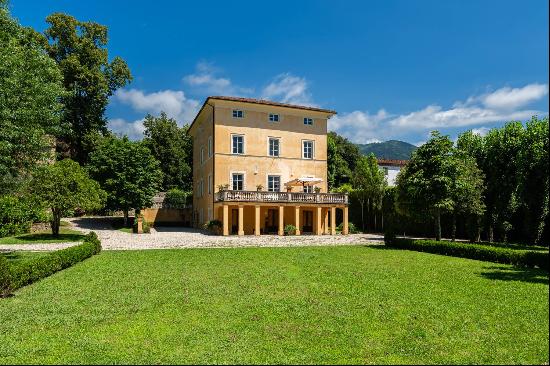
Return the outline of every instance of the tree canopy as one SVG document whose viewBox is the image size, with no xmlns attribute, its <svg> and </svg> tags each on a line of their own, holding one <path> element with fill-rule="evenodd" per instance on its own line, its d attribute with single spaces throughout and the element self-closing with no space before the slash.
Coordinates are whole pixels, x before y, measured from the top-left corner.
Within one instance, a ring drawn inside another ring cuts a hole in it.
<svg viewBox="0 0 550 366">
<path fill-rule="evenodd" d="M 51 140 L 45 134 L 55 135 L 60 132 L 60 121 L 61 105 L 58 99 L 63 95 L 62 76 L 54 61 L 48 57 L 40 40 L 40 35 L 31 29 L 22 27 L 11 17 L 4 2 L 0 2 L 0 168 L 0 194 L 9 192 L 17 186 L 20 179 L 27 176 L 36 164 L 44 161 L 49 157 L 48 150 Z"/>
<path fill-rule="evenodd" d="M 166 113 L 162 112 L 158 118 L 148 114 L 145 118 L 144 125 L 145 129 L 143 143 L 150 149 L 153 155 L 160 162 L 160 166 L 164 174 L 162 189 L 166 191 L 175 188 L 185 191 L 192 191 L 192 138 L 186 134 L 187 126 L 180 128 L 177 124 L 176 120 L 167 117 Z"/>
<path fill-rule="evenodd" d="M 34 172 L 33 176 L 28 185 L 29 193 L 39 202 L 45 207 L 51 209 L 52 216 L 51 225 L 53 235 L 57 236 L 59 233 L 60 219 L 71 211 L 79 208 L 85 210 L 92 210 L 102 208 L 106 195 L 97 182 L 90 178 L 86 170 L 77 163 L 69 159 L 64 159 L 53 164 L 49 164 L 41 167 Z"/>
<path fill-rule="evenodd" d="M 49 55 L 58 65 L 63 77 L 63 84 L 66 91 L 62 99 L 64 110 L 62 118 L 66 128 L 62 137 L 66 144 L 67 154 L 81 164 L 86 162 L 89 153 L 98 142 L 101 135 L 108 131 L 106 127 L 107 122 L 104 115 L 109 98 L 117 89 L 126 85 L 131 79 L 130 71 L 125 61 L 117 56 L 109 63 L 107 48 L 107 27 L 93 22 L 82 22 L 69 15 L 58 13 L 54 13 L 45 18 L 50 27 L 44 32 L 49 42 L 46 47 Z"/>
<path fill-rule="evenodd" d="M 357 146 L 345 138 L 333 132 L 329 132 L 327 135 L 327 149 L 328 171 L 328 179 L 329 189 L 334 189 L 345 183 L 349 183 L 350 181 L 358 159 L 362 156 Z"/>
<path fill-rule="evenodd" d="M 103 189 L 107 192 L 107 208 L 115 210 L 123 210 L 126 221 L 129 209 L 134 209 L 138 210 L 150 206 L 154 195 L 160 190 L 163 177 L 159 162 L 154 157 L 148 148 L 141 142 L 130 141 L 127 137 L 120 138 L 108 137 L 102 140 L 94 152 L 90 155 L 89 168 L 92 177 L 98 181 Z"/>
<path fill-rule="evenodd" d="M 360 156 L 353 171 L 352 180 L 351 180 L 353 189 L 351 191 L 352 196 L 358 199 L 358 200 L 361 205 L 361 212 L 362 230 L 365 231 L 364 222 L 364 208 L 366 204 L 380 210 L 382 201 L 387 183 L 384 173 L 378 166 L 376 157 L 372 153 L 367 156 Z"/>
</svg>

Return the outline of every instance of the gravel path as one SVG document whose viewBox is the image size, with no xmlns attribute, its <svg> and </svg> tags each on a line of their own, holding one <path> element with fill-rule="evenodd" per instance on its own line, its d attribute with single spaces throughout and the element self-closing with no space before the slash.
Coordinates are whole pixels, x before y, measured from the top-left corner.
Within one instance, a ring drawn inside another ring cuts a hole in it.
<svg viewBox="0 0 550 366">
<path fill-rule="evenodd" d="M 88 217 L 84 218 L 74 218 L 68 219 L 76 229 L 84 232 L 95 231 L 101 241 L 103 250 L 130 250 L 153 249 L 182 248 L 212 248 L 235 247 L 274 247 L 307 246 L 352 245 L 383 245 L 383 237 L 379 235 L 367 234 L 337 235 L 333 236 L 327 235 L 317 236 L 313 235 L 291 236 L 264 235 L 260 236 L 223 236 L 213 235 L 201 230 L 179 227 L 164 227 L 151 230 L 151 234 L 143 234 L 139 235 L 122 232 L 118 230 L 113 230 L 109 218 L 99 217 Z"/>
</svg>

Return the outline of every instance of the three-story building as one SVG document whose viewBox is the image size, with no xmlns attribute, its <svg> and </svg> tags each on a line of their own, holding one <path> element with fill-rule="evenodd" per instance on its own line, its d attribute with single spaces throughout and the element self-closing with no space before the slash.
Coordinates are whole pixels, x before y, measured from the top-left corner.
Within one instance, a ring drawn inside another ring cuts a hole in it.
<svg viewBox="0 0 550 366">
<path fill-rule="evenodd" d="M 296 233 L 335 234 L 337 216 L 341 217 L 343 234 L 348 234 L 348 198 L 346 194 L 328 193 L 327 174 L 327 120 L 337 112 L 324 109 L 245 98 L 213 96 L 208 97 L 188 130 L 193 139 L 193 212 L 195 225 L 199 227 L 210 220 L 216 219 L 222 222 L 224 236 L 233 233 L 239 235 L 272 233 L 282 235 L 287 224 L 296 226 Z M 337 215 L 337 210 L 343 210 L 342 215 Z"/>
</svg>

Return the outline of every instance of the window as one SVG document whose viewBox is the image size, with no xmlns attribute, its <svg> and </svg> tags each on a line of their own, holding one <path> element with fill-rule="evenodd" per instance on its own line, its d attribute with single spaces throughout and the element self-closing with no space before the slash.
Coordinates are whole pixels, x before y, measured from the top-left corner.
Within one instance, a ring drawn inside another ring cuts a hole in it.
<svg viewBox="0 0 550 366">
<path fill-rule="evenodd" d="M 208 141 L 208 157 L 211 157 L 212 155 L 212 136 L 209 136 Z"/>
<path fill-rule="evenodd" d="M 232 113 L 233 118 L 244 118 L 244 112 L 241 110 L 233 110 Z"/>
<path fill-rule="evenodd" d="M 244 174 L 240 173 L 233 173 L 232 176 L 232 189 L 235 190 L 243 190 L 244 186 Z"/>
<path fill-rule="evenodd" d="M 244 136 L 242 135 L 232 135 L 232 153 L 235 154 L 244 154 Z"/>
<path fill-rule="evenodd" d="M 303 143 L 303 158 L 306 159 L 313 159 L 313 156 L 314 142 L 309 140 L 305 140 L 301 143 Z"/>
<path fill-rule="evenodd" d="M 273 192 L 279 192 L 280 190 L 280 176 L 276 175 L 268 175 L 268 191 Z"/>
<path fill-rule="evenodd" d="M 269 138 L 269 148 L 268 150 L 269 156 L 276 157 L 278 157 L 280 152 L 280 142 L 279 138 Z"/>
<path fill-rule="evenodd" d="M 279 115 L 277 114 L 271 114 L 270 112 L 269 117 L 269 121 L 272 122 L 279 122 Z"/>
<path fill-rule="evenodd" d="M 200 154 L 200 160 L 201 164 L 204 163 L 204 149 L 205 148 L 201 147 Z"/>
<path fill-rule="evenodd" d="M 208 178 L 208 194 L 211 194 L 212 192 L 212 177 L 209 173 Z"/>
<path fill-rule="evenodd" d="M 313 125 L 313 119 L 311 118 L 306 118 L 308 117 L 304 118 L 304 125 Z"/>
<path fill-rule="evenodd" d="M 312 186 L 303 186 L 303 192 L 306 193 L 313 193 L 314 187 Z"/>
</svg>

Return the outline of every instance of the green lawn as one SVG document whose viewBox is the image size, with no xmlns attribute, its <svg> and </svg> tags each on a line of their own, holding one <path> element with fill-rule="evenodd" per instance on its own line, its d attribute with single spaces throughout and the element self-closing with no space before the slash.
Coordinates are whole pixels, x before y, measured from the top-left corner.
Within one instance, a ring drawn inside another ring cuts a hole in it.
<svg viewBox="0 0 550 366">
<path fill-rule="evenodd" d="M 68 229 L 61 226 L 59 236 L 55 237 L 51 234 L 51 230 L 45 231 L 41 231 L 36 233 L 28 234 L 23 234 L 15 236 L 7 237 L 0 238 L 0 245 L 7 244 L 26 244 L 45 243 L 49 243 L 70 242 L 79 241 L 83 240 L 85 235 L 81 232 L 76 230 Z"/>
<path fill-rule="evenodd" d="M 1 252 L 0 255 L 2 255 L 6 257 L 11 264 L 17 264 L 24 261 L 32 259 L 34 259 L 40 256 L 46 255 L 49 253 L 45 251 L 11 251 L 9 252 Z"/>
<path fill-rule="evenodd" d="M 409 251 L 350 246 L 340 247 L 210 249 L 105 252 L 16 292 L 14 297 L 0 300 L 0 363 L 335 363 L 548 363 L 549 326 L 548 275 L 543 271 Z"/>
</svg>

